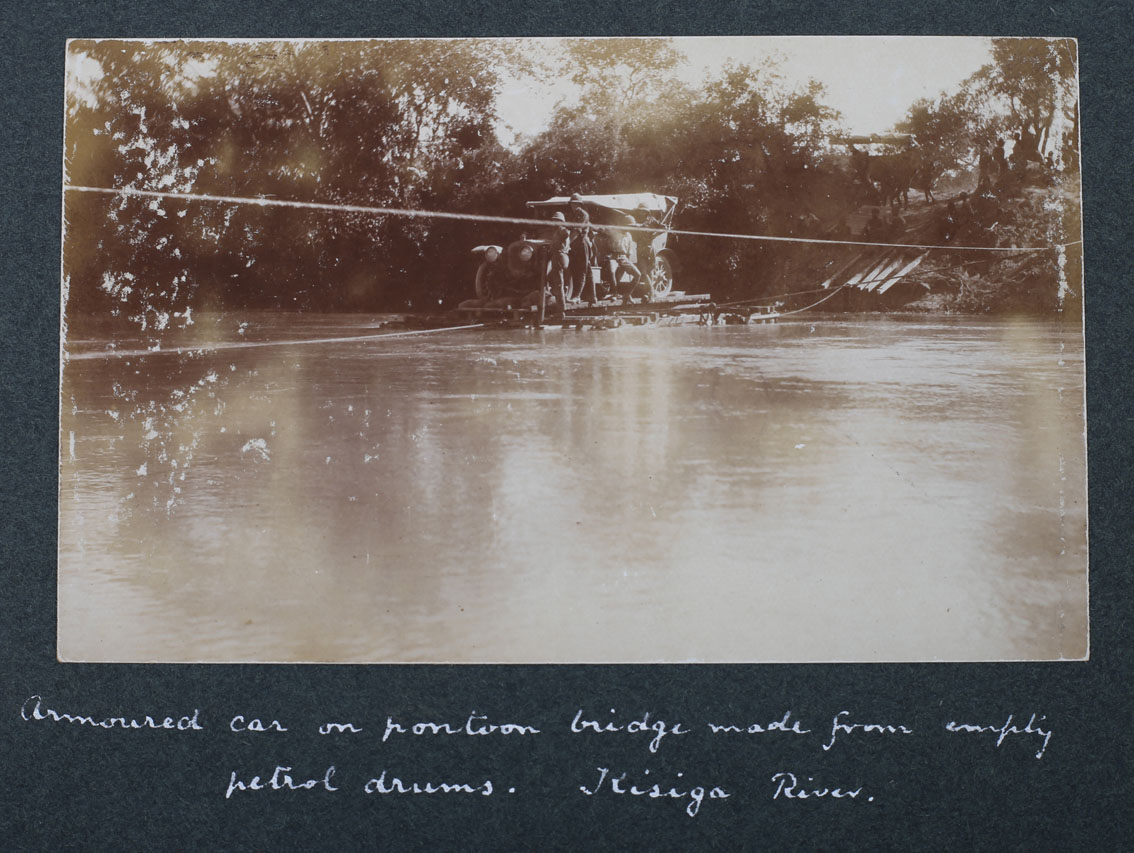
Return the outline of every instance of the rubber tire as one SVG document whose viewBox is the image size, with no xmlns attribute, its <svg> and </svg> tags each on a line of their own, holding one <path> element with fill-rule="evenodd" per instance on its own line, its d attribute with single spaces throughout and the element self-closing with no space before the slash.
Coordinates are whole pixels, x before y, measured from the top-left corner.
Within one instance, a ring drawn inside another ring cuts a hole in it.
<svg viewBox="0 0 1134 853">
<path fill-rule="evenodd" d="M 490 263 L 486 260 L 481 262 L 476 273 L 475 282 L 476 297 L 485 301 L 490 301 L 500 295 L 489 288 L 487 274 Z"/>
<path fill-rule="evenodd" d="M 655 259 L 654 268 L 648 275 L 649 292 L 651 300 L 666 296 L 673 290 L 674 278 L 673 266 L 669 259 L 663 255 Z M 659 269 L 663 272 L 660 281 L 656 274 Z"/>
</svg>

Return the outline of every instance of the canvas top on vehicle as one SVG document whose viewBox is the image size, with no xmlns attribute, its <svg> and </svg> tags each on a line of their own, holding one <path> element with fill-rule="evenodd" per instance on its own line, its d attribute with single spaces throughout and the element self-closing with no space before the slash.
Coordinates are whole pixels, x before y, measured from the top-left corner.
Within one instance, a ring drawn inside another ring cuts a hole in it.
<svg viewBox="0 0 1134 853">
<path fill-rule="evenodd" d="M 678 202 L 677 198 L 654 193 L 626 193 L 618 194 L 581 195 L 583 205 L 627 213 L 644 208 L 658 217 L 662 225 L 669 226 L 674 211 Z M 552 197 L 548 199 L 527 202 L 527 206 L 533 208 L 565 207 L 571 205 L 571 196 L 566 195 Z"/>
</svg>

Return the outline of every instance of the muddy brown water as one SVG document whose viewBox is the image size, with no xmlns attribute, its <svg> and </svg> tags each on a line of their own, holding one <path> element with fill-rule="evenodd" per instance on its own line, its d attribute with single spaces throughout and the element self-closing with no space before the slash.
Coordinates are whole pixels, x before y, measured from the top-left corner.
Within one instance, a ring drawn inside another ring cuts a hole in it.
<svg viewBox="0 0 1134 853">
<path fill-rule="evenodd" d="M 299 343 L 375 331 L 377 317 L 251 314 L 196 317 L 180 341 L 227 345 L 203 354 L 83 358 L 67 362 L 62 379 L 58 652 L 63 659 L 101 661 L 393 661 L 404 662 L 881 661 L 1081 658 L 1088 648 L 1082 335 L 1074 325 L 1034 319 L 812 317 L 752 327 L 623 328 L 615 331 L 461 331 L 374 341 Z M 104 339 L 71 341 L 75 354 L 103 351 Z"/>
</svg>

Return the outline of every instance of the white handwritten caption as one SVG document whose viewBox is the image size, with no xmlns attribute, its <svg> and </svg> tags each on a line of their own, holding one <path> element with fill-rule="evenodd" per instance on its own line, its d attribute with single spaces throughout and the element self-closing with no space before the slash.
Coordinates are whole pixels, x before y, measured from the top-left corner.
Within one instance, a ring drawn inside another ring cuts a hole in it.
<svg viewBox="0 0 1134 853">
<path fill-rule="evenodd" d="M 755 722 L 710 721 L 698 726 L 663 719 L 648 711 L 623 717 L 612 707 L 607 715 L 596 715 L 579 707 L 565 728 L 569 735 L 626 738 L 639 741 L 654 755 L 666 741 L 698 733 L 716 738 L 761 735 L 807 738 L 814 731 L 790 711 Z M 631 771 L 596 765 L 589 784 L 578 784 L 578 792 L 587 797 L 605 796 L 625 800 L 657 800 L 681 803 L 688 817 L 697 817 L 706 801 L 726 800 L 735 795 L 721 784 L 698 780 L 695 785 L 682 770 L 651 777 L 652 770 Z M 207 729 L 199 707 L 181 715 L 111 715 L 55 710 L 38 693 L 25 700 L 19 710 L 23 721 L 105 730 L 199 732 Z M 494 720 L 473 710 L 460 722 L 410 721 L 386 715 L 380 742 L 407 737 L 531 738 L 542 734 L 546 728 L 523 722 Z M 303 791 L 336 795 L 344 787 L 333 764 L 316 773 L 297 773 L 291 765 L 276 764 L 269 774 L 230 771 L 224 799 L 246 793 Z M 515 794 L 515 786 L 504 787 L 490 779 L 416 779 L 384 769 L 361 784 L 349 786 L 365 795 L 471 795 L 490 797 L 502 790 Z M 786 801 L 820 799 L 874 802 L 862 785 L 835 785 L 786 769 L 771 775 L 770 799 Z M 1044 728 L 1045 715 L 1033 713 L 1022 727 L 1013 713 L 1002 723 L 948 721 L 939 730 L 951 734 L 996 735 L 993 746 L 998 751 L 1007 740 L 1031 737 L 1038 746 L 1033 757 L 1042 759 L 1053 735 L 1050 726 Z M 849 710 L 840 710 L 832 716 L 829 727 L 822 728 L 821 751 L 851 748 L 856 740 L 914 736 L 915 728 L 896 721 L 857 721 Z M 237 714 L 228 718 L 228 732 L 269 737 L 290 733 L 289 725 L 274 717 Z M 313 728 L 320 736 L 364 736 L 368 729 L 351 721 L 324 721 Z"/>
</svg>

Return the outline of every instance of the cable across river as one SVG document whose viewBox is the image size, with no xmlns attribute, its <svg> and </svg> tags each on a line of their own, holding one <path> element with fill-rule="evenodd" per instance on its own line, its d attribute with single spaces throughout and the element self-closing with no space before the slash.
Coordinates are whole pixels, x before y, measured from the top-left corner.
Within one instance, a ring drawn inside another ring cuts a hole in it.
<svg viewBox="0 0 1134 853">
<path fill-rule="evenodd" d="M 344 212 L 378 216 L 397 216 L 411 218 L 456 220 L 547 227 L 550 220 L 457 212 L 305 201 L 257 197 L 230 196 L 196 193 L 180 193 L 130 188 L 112 188 L 71 185 L 63 185 L 66 191 L 135 197 L 250 205 L 264 207 L 286 207 Z M 555 222 L 562 227 L 606 229 L 655 233 L 663 230 L 674 235 L 773 242 L 912 249 L 1017 253 L 1026 253 L 1057 250 L 1079 244 L 1083 241 L 1028 247 L 976 246 L 896 243 L 714 232 L 625 225 L 610 226 L 591 224 Z"/>
</svg>

